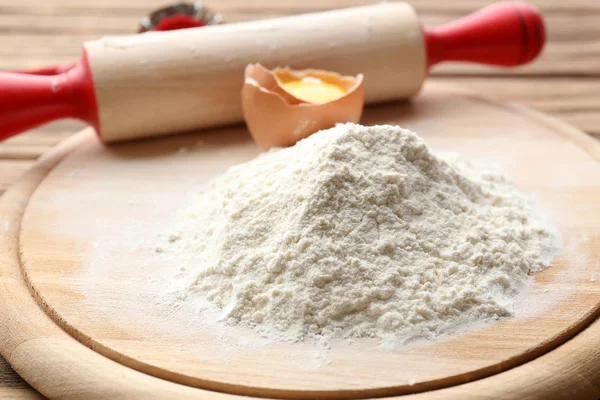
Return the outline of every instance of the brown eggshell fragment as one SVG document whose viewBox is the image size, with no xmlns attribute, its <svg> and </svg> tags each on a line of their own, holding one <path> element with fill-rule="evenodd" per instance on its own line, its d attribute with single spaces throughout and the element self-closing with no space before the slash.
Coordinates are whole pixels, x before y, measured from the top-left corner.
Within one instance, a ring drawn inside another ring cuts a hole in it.
<svg viewBox="0 0 600 400">
<path fill-rule="evenodd" d="M 254 140 L 263 148 L 292 146 L 298 141 L 320 130 L 333 127 L 336 123 L 353 122 L 359 122 L 364 104 L 364 91 L 362 74 L 352 77 L 343 77 L 338 74 L 320 70 L 293 71 L 288 68 L 271 71 L 258 64 L 249 64 L 245 72 L 245 80 L 242 90 L 242 107 L 247 126 Z M 330 82 L 334 82 L 347 90 L 346 94 L 335 100 L 326 103 L 318 104 L 303 102 L 281 88 L 277 79 L 277 74 L 293 74 L 297 77 L 312 76 Z"/>
</svg>

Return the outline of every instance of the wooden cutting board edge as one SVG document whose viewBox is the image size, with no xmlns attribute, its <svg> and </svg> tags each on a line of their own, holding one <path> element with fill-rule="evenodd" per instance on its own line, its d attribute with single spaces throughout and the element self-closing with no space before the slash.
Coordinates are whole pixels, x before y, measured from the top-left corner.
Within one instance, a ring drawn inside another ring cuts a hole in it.
<svg viewBox="0 0 600 400">
<path fill-rule="evenodd" d="M 127 367 L 97 353 L 63 331 L 34 299 L 21 269 L 18 251 L 18 234 L 21 218 L 29 198 L 48 172 L 81 143 L 89 138 L 90 130 L 86 129 L 49 152 L 0 199 L 0 216 L 9 229 L 0 231 L 0 324 L 0 353 L 24 379 L 43 394 L 51 398 L 67 396 L 71 398 L 99 399 L 108 397 L 128 399 L 165 397 L 188 398 L 234 398 L 238 396 L 189 387 L 163 380 Z M 429 399 L 478 398 L 483 393 L 490 397 L 512 399 L 597 398 L 600 394 L 600 321 L 597 320 L 572 339 L 538 358 L 502 373 L 461 385 L 401 397 L 413 399 Z M 600 143 L 579 130 L 546 115 L 521 107 L 486 99 L 499 107 L 505 107 L 547 126 L 557 133 L 578 145 L 600 163 Z M 451 88 L 452 92 L 482 100 L 480 96 L 461 89 Z"/>
</svg>

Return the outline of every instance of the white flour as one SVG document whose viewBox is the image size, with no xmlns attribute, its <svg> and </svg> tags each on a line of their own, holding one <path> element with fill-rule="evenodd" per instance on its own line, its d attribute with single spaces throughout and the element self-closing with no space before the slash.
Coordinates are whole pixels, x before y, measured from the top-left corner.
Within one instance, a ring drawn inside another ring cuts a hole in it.
<svg viewBox="0 0 600 400">
<path fill-rule="evenodd" d="M 364 127 L 356 124 L 346 124 L 315 134 L 290 148 L 270 151 L 249 162 L 231 168 L 205 188 L 192 208 L 183 212 L 181 229 L 172 236 L 170 245 L 195 254 L 184 268 L 189 277 L 187 296 L 204 299 L 217 306 L 228 323 L 248 325 L 263 334 L 293 340 L 317 336 L 328 337 L 431 338 L 464 324 L 513 315 L 515 300 L 529 288 L 528 274 L 547 267 L 557 238 L 534 212 L 529 200 L 501 175 L 476 169 L 455 156 L 444 161 L 430 151 L 423 140 L 411 132 L 395 126 Z"/>
</svg>

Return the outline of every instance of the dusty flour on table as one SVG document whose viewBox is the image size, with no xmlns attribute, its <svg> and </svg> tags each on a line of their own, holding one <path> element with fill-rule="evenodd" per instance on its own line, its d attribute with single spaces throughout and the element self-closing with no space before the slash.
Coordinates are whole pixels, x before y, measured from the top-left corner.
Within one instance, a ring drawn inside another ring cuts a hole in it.
<svg viewBox="0 0 600 400">
<path fill-rule="evenodd" d="M 528 289 L 528 273 L 547 268 L 556 237 L 533 211 L 532 204 L 504 176 L 475 168 L 457 156 L 445 161 L 432 153 L 423 140 L 410 131 L 388 125 L 367 127 L 348 123 L 315 134 L 292 148 L 272 150 L 245 164 L 234 166 L 206 186 L 192 207 L 183 213 L 180 229 L 170 238 L 173 248 L 193 252 L 194 256 L 184 268 L 189 276 L 185 296 L 205 299 L 219 308 L 225 321 L 252 327 L 265 335 L 292 340 L 315 337 L 431 338 L 461 324 L 511 316 L 517 298 Z"/>
</svg>

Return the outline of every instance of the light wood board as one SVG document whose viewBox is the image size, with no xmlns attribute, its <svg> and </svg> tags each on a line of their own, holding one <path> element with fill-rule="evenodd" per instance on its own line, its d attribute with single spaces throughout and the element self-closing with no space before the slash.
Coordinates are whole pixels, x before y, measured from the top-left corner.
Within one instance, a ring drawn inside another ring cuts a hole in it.
<svg viewBox="0 0 600 400">
<path fill-rule="evenodd" d="M 549 42 L 541 58 L 534 63 L 516 70 L 480 68 L 462 64 L 447 65 L 433 71 L 434 75 L 429 81 L 447 82 L 482 93 L 528 106 L 552 115 L 600 138 L 600 117 L 598 51 L 600 47 L 596 38 L 599 25 L 594 23 L 600 2 L 581 0 L 567 2 L 555 0 L 531 0 L 547 17 L 548 38 Z M 82 43 L 108 34 L 127 33 L 134 31 L 140 17 L 151 9 L 165 4 L 164 0 L 29 0 L 17 3 L 11 0 L 0 0 L 0 6 L 4 13 L 0 18 L 0 70 L 36 67 L 79 59 Z M 0 196 L 17 177 L 12 159 L 23 160 L 18 168 L 24 170 L 35 163 L 37 157 L 82 128 L 83 124 L 77 121 L 58 121 L 0 143 Z M 263 0 L 250 2 L 242 0 L 220 0 L 205 4 L 224 13 L 228 21 L 252 20 L 273 16 L 315 11 L 322 9 L 367 4 L 367 0 L 326 0 L 299 2 L 292 0 Z M 411 0 L 425 24 L 435 24 L 456 18 L 489 4 L 492 0 L 459 0 L 453 1 Z M 20 398 L 33 390 L 15 375 L 0 359 L 0 399 Z M 598 363 L 589 363 L 586 368 L 598 369 Z M 590 384 L 582 379 L 579 386 L 585 389 Z M 556 390 L 559 383 L 555 377 L 553 381 Z M 549 367 L 537 372 L 545 374 Z M 465 393 L 461 392 L 458 398 L 465 398 Z M 587 362 L 594 359 L 586 355 Z M 564 365 L 564 357 L 558 365 Z"/>
<path fill-rule="evenodd" d="M 594 140 L 561 123 L 535 113 L 432 85 L 413 103 L 385 105 L 367 110 L 363 123 L 396 123 L 415 129 L 436 149 L 460 151 L 469 157 L 501 165 L 525 191 L 535 192 L 540 207 L 549 213 L 562 232 L 564 245 L 552 268 L 536 275 L 536 284 L 524 309 L 515 318 L 480 327 L 438 342 L 412 344 L 398 349 L 382 349 L 371 341 L 335 342 L 329 351 L 310 344 L 284 344 L 259 341 L 251 331 L 206 324 L 188 308 L 174 310 L 162 302 L 168 279 L 179 266 L 170 256 L 155 252 L 180 207 L 200 184 L 232 164 L 253 157 L 258 151 L 242 127 L 127 144 L 105 149 L 87 131 L 49 154 L 1 201 L 3 221 L 0 283 L 8 290 L 0 292 L 0 314 L 8 329 L 0 335 L 0 353 L 35 387 L 47 395 L 82 388 L 81 376 L 101 385 L 102 379 L 120 382 L 117 388 L 138 395 L 147 390 L 204 395 L 211 393 L 186 386 L 231 393 L 294 398 L 387 396 L 449 387 L 517 367 L 497 378 L 526 367 L 517 366 L 549 351 L 586 327 L 597 315 L 600 302 L 599 265 L 600 241 L 600 208 L 596 200 L 600 192 L 600 148 Z M 50 376 L 59 377 L 60 386 L 40 377 L 40 372 L 56 362 L 66 368 L 52 370 Z M 119 376 L 119 362 L 128 379 L 147 381 L 149 386 L 132 388 Z M 24 288 L 26 280 L 51 320 L 44 316 Z M 94 350 L 88 350 L 58 328 L 56 324 Z M 460 391 L 496 377 L 456 387 Z M 446 396 L 449 389 L 427 393 Z M 594 372 L 577 370 L 575 377 Z M 533 383 L 524 381 L 528 391 Z"/>
</svg>

